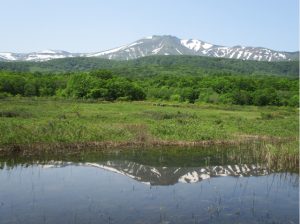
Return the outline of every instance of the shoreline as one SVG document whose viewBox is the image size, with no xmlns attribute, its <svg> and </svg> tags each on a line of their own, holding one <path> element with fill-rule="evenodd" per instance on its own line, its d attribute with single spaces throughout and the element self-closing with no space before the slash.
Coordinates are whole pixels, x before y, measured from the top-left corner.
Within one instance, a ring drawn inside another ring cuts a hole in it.
<svg viewBox="0 0 300 224">
<path fill-rule="evenodd" d="M 101 141 L 79 142 L 68 143 L 64 142 L 48 143 L 40 143 L 18 144 L 12 144 L 0 146 L 0 155 L 20 154 L 27 155 L 37 155 L 44 152 L 51 153 L 51 152 L 60 153 L 74 153 L 83 152 L 87 150 L 99 151 L 108 150 L 114 150 L 118 149 L 120 150 L 132 148 L 132 149 L 143 148 L 150 148 L 173 147 L 203 147 L 226 146 L 252 145 L 260 143 L 261 144 L 275 144 L 286 143 L 292 140 L 298 140 L 294 138 L 284 138 L 264 136 L 259 136 L 243 135 L 245 136 L 240 136 L 241 138 L 234 140 L 213 140 L 191 141 L 169 140 L 162 140 L 134 141 L 136 140 L 128 141 Z"/>
</svg>

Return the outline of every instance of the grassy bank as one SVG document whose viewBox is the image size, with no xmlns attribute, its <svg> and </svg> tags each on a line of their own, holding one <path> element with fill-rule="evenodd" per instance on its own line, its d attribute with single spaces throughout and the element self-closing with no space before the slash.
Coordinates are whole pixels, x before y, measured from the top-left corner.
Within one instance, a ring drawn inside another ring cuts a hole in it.
<svg viewBox="0 0 300 224">
<path fill-rule="evenodd" d="M 282 107 L 226 106 L 179 104 L 174 105 L 148 102 L 140 102 L 94 103 L 74 101 L 59 101 L 40 99 L 12 98 L 0 101 L 0 146 L 3 151 L 13 149 L 36 148 L 65 146 L 70 148 L 87 146 L 106 147 L 153 145 L 181 145 L 185 146 L 213 144 L 235 144 L 251 140 L 264 140 L 272 143 L 283 141 L 294 142 L 297 146 L 298 136 L 298 109 Z"/>
</svg>

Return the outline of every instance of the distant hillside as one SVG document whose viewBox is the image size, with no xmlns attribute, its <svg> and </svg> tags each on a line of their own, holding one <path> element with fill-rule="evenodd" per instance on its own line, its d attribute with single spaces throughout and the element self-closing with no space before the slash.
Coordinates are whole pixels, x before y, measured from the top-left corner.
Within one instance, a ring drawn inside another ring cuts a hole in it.
<svg viewBox="0 0 300 224">
<path fill-rule="evenodd" d="M 225 73 L 247 75 L 260 74 L 265 75 L 298 76 L 299 70 L 298 61 L 271 62 L 259 61 L 248 61 L 232 59 L 195 56 L 158 56 L 143 57 L 134 60 L 124 61 L 120 61 L 97 58 L 85 58 L 87 57 L 57 59 L 44 62 L 0 62 L 0 70 L 31 72 L 60 73 L 83 71 L 88 71 L 100 69 L 109 69 L 121 75 L 125 75 L 129 76 L 136 75 L 141 76 L 161 74 L 194 75 L 224 74 Z"/>
</svg>

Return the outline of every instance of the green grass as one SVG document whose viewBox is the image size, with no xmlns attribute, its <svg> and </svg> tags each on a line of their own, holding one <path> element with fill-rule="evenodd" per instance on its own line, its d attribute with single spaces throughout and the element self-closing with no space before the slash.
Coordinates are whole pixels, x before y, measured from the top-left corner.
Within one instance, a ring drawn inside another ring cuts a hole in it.
<svg viewBox="0 0 300 224">
<path fill-rule="evenodd" d="M 12 99 L 0 102 L 0 145 L 5 146 L 15 144 L 48 143 L 81 143 L 95 141 L 99 142 L 106 141 L 149 141 L 154 140 L 177 141 L 230 140 L 238 140 L 242 138 L 252 136 L 290 138 L 297 142 L 298 136 L 298 110 L 290 108 L 269 107 L 237 106 L 187 105 L 188 104 L 158 106 L 150 102 L 136 102 L 94 103 L 74 101 L 60 101 L 37 99 Z"/>
</svg>

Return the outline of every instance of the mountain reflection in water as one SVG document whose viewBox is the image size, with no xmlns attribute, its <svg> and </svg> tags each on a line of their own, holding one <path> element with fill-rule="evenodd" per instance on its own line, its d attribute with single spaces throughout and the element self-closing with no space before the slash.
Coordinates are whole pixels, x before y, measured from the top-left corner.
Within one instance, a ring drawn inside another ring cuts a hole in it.
<svg viewBox="0 0 300 224">
<path fill-rule="evenodd" d="M 266 166 L 262 165 L 254 164 L 229 165 L 217 166 L 195 167 L 157 167 L 140 164 L 135 162 L 118 160 L 116 161 L 108 161 L 101 163 L 79 163 L 56 161 L 51 161 L 46 164 L 42 165 L 43 168 L 59 168 L 69 166 L 83 166 L 99 168 L 126 176 L 143 183 L 153 185 L 172 185 L 178 183 L 193 183 L 201 181 L 212 177 L 229 176 L 235 176 L 239 177 L 248 176 L 261 176 L 266 175 L 270 173 Z"/>
</svg>

